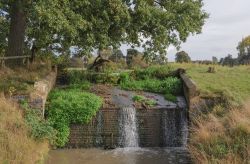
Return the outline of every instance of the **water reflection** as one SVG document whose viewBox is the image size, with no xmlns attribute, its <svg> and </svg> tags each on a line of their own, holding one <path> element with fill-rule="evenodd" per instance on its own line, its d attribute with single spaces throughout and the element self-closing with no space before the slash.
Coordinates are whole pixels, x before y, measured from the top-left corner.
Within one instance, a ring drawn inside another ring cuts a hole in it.
<svg viewBox="0 0 250 164">
<path fill-rule="evenodd" d="M 147 149 L 143 148 L 120 148 L 118 149 L 108 151 L 100 149 L 74 149 L 52 150 L 49 154 L 48 161 L 45 163 L 50 164 L 186 164 L 191 163 L 186 148 L 151 148 Z"/>
</svg>

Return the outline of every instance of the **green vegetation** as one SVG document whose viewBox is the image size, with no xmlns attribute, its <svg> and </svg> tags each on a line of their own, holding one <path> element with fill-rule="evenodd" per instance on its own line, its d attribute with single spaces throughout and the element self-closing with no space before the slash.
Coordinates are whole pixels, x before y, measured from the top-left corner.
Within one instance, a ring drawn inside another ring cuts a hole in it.
<svg viewBox="0 0 250 164">
<path fill-rule="evenodd" d="M 174 96 L 180 94 L 182 89 L 181 80 L 175 77 L 170 76 L 173 69 L 172 67 L 168 66 L 164 65 L 166 66 L 155 66 L 149 67 L 146 69 L 140 69 L 133 71 L 135 72 L 127 73 L 122 73 L 120 76 L 120 84 L 119 84 L 121 88 L 127 90 L 144 91 L 167 94 L 168 95 L 172 95 L 165 98 L 167 98 L 171 97 L 173 99 L 167 99 L 169 100 L 173 100 L 177 98 Z"/>
<path fill-rule="evenodd" d="M 47 75 L 51 68 L 49 63 L 44 64 L 46 63 L 41 64 L 40 62 L 36 62 L 28 67 L 29 68 L 21 68 L 13 70 L 6 68 L 0 69 L 0 92 L 4 92 L 7 95 L 24 94 L 28 94 L 32 91 L 34 83 L 39 79 L 44 77 Z"/>
<path fill-rule="evenodd" d="M 165 99 L 169 101 L 176 102 L 177 102 L 177 97 L 172 94 L 168 93 L 167 92 L 164 96 Z"/>
<path fill-rule="evenodd" d="M 177 52 L 176 55 L 175 59 L 176 63 L 187 63 L 191 62 L 191 58 L 189 57 L 188 53 L 187 53 L 184 51 L 179 51 L 181 52 Z"/>
<path fill-rule="evenodd" d="M 191 64 L 172 64 L 173 67 L 178 68 L 183 68 L 187 70 L 187 74 L 195 81 L 201 93 L 201 97 L 225 97 L 223 98 L 229 100 L 231 105 L 240 105 L 244 103 L 244 101 L 248 100 L 250 91 L 250 67 L 248 66 L 225 67 L 216 65 L 211 65 Z M 208 73 L 208 67 L 211 67 L 209 66 L 215 67 L 215 73 Z"/>
<path fill-rule="evenodd" d="M 38 116 L 26 116 L 26 120 L 23 116 L 24 115 L 24 110 L 20 109 L 18 105 L 0 96 L 0 105 L 1 109 L 0 120 L 0 159 L 1 163 L 5 164 L 14 163 L 42 163 L 49 150 L 49 146 L 47 140 L 47 136 L 46 134 L 48 129 L 44 122 L 39 119 L 34 121 L 33 118 Z"/>
<path fill-rule="evenodd" d="M 70 129 L 70 124 L 74 124 L 78 123 L 82 124 L 84 123 L 88 123 L 100 108 L 102 104 L 102 99 L 93 94 L 85 92 L 80 91 L 76 89 L 73 89 L 61 90 L 56 89 L 50 93 L 49 98 L 49 104 L 47 112 L 48 112 L 47 117 L 49 121 L 52 125 L 57 131 L 56 144 L 56 146 L 63 147 L 66 143 L 68 140 L 69 133 Z"/>
<path fill-rule="evenodd" d="M 22 107 L 25 111 L 25 121 L 28 126 L 30 130 L 30 136 L 36 140 L 47 140 L 52 144 L 54 143 L 56 132 L 49 122 L 42 118 L 41 112 L 35 109 L 33 109 L 29 107 L 27 102 L 22 102 L 21 105 Z"/>
<path fill-rule="evenodd" d="M 145 91 L 157 93 L 162 93 L 179 94 L 181 91 L 181 82 L 178 78 L 172 77 L 170 77 L 163 80 L 152 79 L 142 80 L 134 80 L 122 82 L 121 83 L 120 85 L 122 89 L 129 90 L 141 91 Z"/>
<path fill-rule="evenodd" d="M 170 75 L 173 70 L 174 72 L 174 68 L 169 65 L 157 65 L 155 66 L 151 66 L 144 69 L 137 69 L 133 72 L 131 76 L 136 80 L 140 80 L 153 79 L 164 79 Z"/>
<path fill-rule="evenodd" d="M 165 2 L 157 1 L 127 1 L 117 0 L 113 1 L 103 0 L 80 0 L 74 1 L 46 0 L 37 2 L 17 0 L 15 1 L 7 0 L 0 2 L 0 53 L 5 52 L 6 56 L 22 56 L 25 51 L 26 55 L 30 50 L 34 56 L 36 52 L 43 53 L 51 53 L 55 51 L 59 52 L 64 55 L 69 53 L 70 47 L 75 46 L 77 56 L 86 55 L 94 49 L 103 49 L 109 47 L 119 47 L 121 42 L 128 43 L 134 46 L 139 46 L 144 47 L 147 52 L 147 56 L 151 56 L 152 58 L 158 54 L 162 55 L 166 54 L 166 48 L 170 45 L 178 46 L 187 39 L 190 34 L 199 34 L 208 15 L 203 9 L 203 1 L 192 0 L 180 2 L 178 1 Z M 5 63 L 13 67 L 22 65 L 22 60 L 11 60 Z M 144 36 L 147 42 L 141 40 L 140 36 Z"/>
<path fill-rule="evenodd" d="M 156 105 L 157 103 L 154 99 L 150 99 L 140 95 L 136 95 L 132 98 L 134 102 L 144 103 L 144 104 L 149 106 L 152 107 Z"/>
<path fill-rule="evenodd" d="M 225 67 L 214 65 L 188 64 L 172 64 L 173 67 L 178 68 L 185 68 L 188 74 L 197 84 L 201 94 L 201 98 L 215 99 L 220 99 L 215 106 L 202 107 L 202 110 L 193 111 L 195 117 L 191 117 L 191 130 L 189 148 L 190 151 L 197 163 L 247 163 L 250 159 L 250 118 L 250 106 L 248 102 L 250 95 L 250 66 Z M 208 67 L 215 67 L 215 73 L 208 73 Z"/>
</svg>

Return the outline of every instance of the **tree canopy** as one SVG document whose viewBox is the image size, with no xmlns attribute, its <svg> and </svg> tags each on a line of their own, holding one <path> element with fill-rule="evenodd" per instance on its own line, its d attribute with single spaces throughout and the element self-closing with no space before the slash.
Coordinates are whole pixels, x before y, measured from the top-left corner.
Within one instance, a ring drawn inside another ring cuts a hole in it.
<svg viewBox="0 0 250 164">
<path fill-rule="evenodd" d="M 238 60 L 240 64 L 249 64 L 250 62 L 250 36 L 246 36 L 248 37 L 243 38 L 241 42 L 240 41 L 237 48 L 239 52 L 238 56 Z"/>
<path fill-rule="evenodd" d="M 6 33 L 9 33 L 8 38 L 8 51 L 7 55 L 22 55 L 25 45 L 29 50 L 34 45 L 38 50 L 49 51 L 57 51 L 61 53 L 68 51 L 71 46 L 77 47 L 80 52 L 88 53 L 94 49 L 104 49 L 110 46 L 117 48 L 123 43 L 128 43 L 134 46 L 140 46 L 144 48 L 148 55 L 161 54 L 165 54 L 167 47 L 171 44 L 178 47 L 181 42 L 185 42 L 187 38 L 190 34 L 196 34 L 201 32 L 205 20 L 208 16 L 206 12 L 202 10 L 203 2 L 202 0 L 143 0 L 50 0 L 4 0 L 0 2 L 0 22 L 6 22 L 0 24 L 1 33 L 0 34 L 0 45 L 7 45 Z"/>
<path fill-rule="evenodd" d="M 187 63 L 191 61 L 191 59 L 188 54 L 188 53 L 185 52 L 185 51 L 181 51 L 176 53 L 176 58 L 175 59 L 177 63 Z"/>
</svg>

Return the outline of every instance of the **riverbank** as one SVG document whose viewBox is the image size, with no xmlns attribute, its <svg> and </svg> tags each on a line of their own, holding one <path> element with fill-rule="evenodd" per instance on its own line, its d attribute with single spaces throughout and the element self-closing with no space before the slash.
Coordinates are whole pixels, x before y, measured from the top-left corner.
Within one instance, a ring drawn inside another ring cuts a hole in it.
<svg viewBox="0 0 250 164">
<path fill-rule="evenodd" d="M 45 140 L 40 141 L 36 140 L 30 136 L 30 130 L 25 121 L 23 114 L 23 110 L 19 108 L 19 105 L 0 96 L 0 105 L 1 109 L 0 118 L 0 161 L 4 163 L 21 163 L 32 164 L 38 162 L 43 162 L 48 153 L 49 149 L 49 143 Z"/>
<path fill-rule="evenodd" d="M 186 64 L 173 64 L 174 67 L 178 68 L 180 67 L 186 69 L 187 74 L 195 81 L 198 87 L 200 94 L 199 98 L 190 111 L 190 131 L 189 150 L 193 158 L 196 163 L 218 163 L 222 164 L 239 163 L 248 163 L 250 160 L 250 109 L 249 101 L 250 95 L 250 67 L 248 66 L 225 67 L 217 65 Z M 208 73 L 208 67 L 215 67 L 215 73 Z"/>
</svg>

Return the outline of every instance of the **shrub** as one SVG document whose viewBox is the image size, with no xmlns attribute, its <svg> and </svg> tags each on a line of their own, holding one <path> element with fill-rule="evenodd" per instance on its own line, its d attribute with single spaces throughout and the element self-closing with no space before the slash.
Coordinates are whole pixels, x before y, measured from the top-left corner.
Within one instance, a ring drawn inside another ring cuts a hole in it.
<svg viewBox="0 0 250 164">
<path fill-rule="evenodd" d="M 152 66 L 145 69 L 138 69 L 134 71 L 134 76 L 136 80 L 143 80 L 155 78 L 158 79 L 164 79 L 169 76 L 169 75 L 173 70 L 173 68 L 172 67 L 168 65 L 163 65 L 165 66 Z"/>
<path fill-rule="evenodd" d="M 47 112 L 48 119 L 52 124 L 54 128 L 58 131 L 56 141 L 56 146 L 62 147 L 67 143 L 69 134 L 69 128 L 70 124 L 81 124 L 88 123 L 100 108 L 102 104 L 102 99 L 95 95 L 90 93 L 80 91 L 75 89 L 73 90 L 57 90 L 59 89 L 52 91 L 49 97 L 49 104 Z"/>
<path fill-rule="evenodd" d="M 91 85 L 91 83 L 87 81 L 84 81 L 78 84 L 71 84 L 66 88 L 71 89 L 79 89 L 84 91 L 85 90 L 86 91 L 90 89 Z"/>
<path fill-rule="evenodd" d="M 20 103 L 22 104 L 21 105 L 25 111 L 25 121 L 28 126 L 30 130 L 30 136 L 36 140 L 49 140 L 52 145 L 56 137 L 55 136 L 56 132 L 52 126 L 51 127 L 50 123 L 41 117 L 41 113 L 38 110 L 29 108 L 28 103 L 24 101 Z"/>
<path fill-rule="evenodd" d="M 121 88 L 123 89 L 130 90 L 149 91 L 149 92 L 162 93 L 179 94 L 181 91 L 181 80 L 177 78 L 173 77 L 170 77 L 163 80 L 152 79 L 142 80 L 135 81 L 135 80 L 126 81 L 122 81 L 120 84 Z"/>
</svg>

